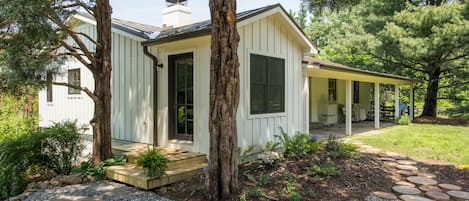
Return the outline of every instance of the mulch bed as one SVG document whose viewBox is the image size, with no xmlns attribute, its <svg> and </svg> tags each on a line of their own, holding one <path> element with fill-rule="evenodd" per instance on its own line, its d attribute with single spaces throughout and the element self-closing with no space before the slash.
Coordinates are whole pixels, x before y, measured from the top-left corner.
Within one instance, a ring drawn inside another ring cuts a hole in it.
<svg viewBox="0 0 469 201">
<path fill-rule="evenodd" d="M 324 157 L 312 156 L 300 160 L 286 159 L 282 162 L 285 166 L 276 168 L 269 168 L 259 162 L 253 162 L 241 168 L 239 182 L 240 182 L 241 192 L 232 200 L 240 200 L 240 197 L 244 197 L 248 200 L 290 200 L 285 190 L 286 186 L 289 181 L 295 181 L 296 190 L 301 196 L 301 200 L 362 200 L 375 191 L 380 191 L 391 192 L 391 188 L 396 181 L 405 179 L 387 166 L 380 160 L 378 155 L 370 154 L 361 154 L 361 156 L 355 158 L 343 160 L 332 160 L 341 167 L 341 175 L 336 177 L 326 177 L 324 178 L 314 177 L 308 174 L 311 164 L 316 164 Z M 199 174 L 190 179 L 157 190 L 160 195 L 176 200 L 207 200 L 207 193 L 204 188 L 203 174 Z M 462 186 L 464 190 L 469 190 L 469 170 L 458 170 L 451 166 L 429 165 L 419 163 L 420 172 L 424 172 L 436 174 L 439 181 L 458 185 Z M 270 174 L 270 179 L 267 185 L 261 186 L 254 184 L 262 174 Z M 249 191 L 256 188 L 264 192 L 266 196 L 256 197 L 250 196 Z"/>
<path fill-rule="evenodd" d="M 445 125 L 462 126 L 469 126 L 469 119 L 448 119 L 444 118 L 426 117 L 419 117 L 412 121 L 415 123 L 419 123 L 438 124 Z"/>
</svg>

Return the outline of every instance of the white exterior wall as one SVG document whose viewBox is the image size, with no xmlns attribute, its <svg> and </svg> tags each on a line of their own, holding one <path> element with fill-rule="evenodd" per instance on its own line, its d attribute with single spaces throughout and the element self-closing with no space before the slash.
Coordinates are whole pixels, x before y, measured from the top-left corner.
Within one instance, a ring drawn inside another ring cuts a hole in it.
<svg viewBox="0 0 469 201">
<path fill-rule="evenodd" d="M 308 78 L 303 74 L 302 67 L 303 50 L 300 42 L 296 41 L 297 34 L 285 22 L 280 14 L 275 14 L 237 28 L 241 39 L 238 51 L 240 61 L 240 87 L 241 91 L 238 112 L 237 124 L 238 134 L 238 146 L 244 148 L 250 145 L 263 145 L 269 141 L 278 142 L 274 135 L 280 135 L 280 127 L 293 136 L 296 132 L 308 133 L 308 97 L 309 93 L 308 86 Z M 252 53 L 281 58 L 285 59 L 285 112 L 277 114 L 250 115 L 250 54 Z"/>
<path fill-rule="evenodd" d="M 320 122 L 319 118 L 321 114 L 326 114 L 327 107 L 325 107 L 328 103 L 328 78 L 321 78 L 311 77 L 310 80 L 310 114 L 309 112 L 311 122 Z M 368 112 L 371 108 L 371 103 L 370 94 L 371 96 L 370 87 L 370 83 L 366 82 L 360 82 L 359 87 L 359 105 L 363 108 Z M 337 104 L 345 105 L 345 80 L 337 80 Z M 353 97 L 353 90 L 352 95 Z"/>
<path fill-rule="evenodd" d="M 111 83 L 112 97 L 112 111 L 111 113 L 112 133 L 113 138 L 145 143 L 151 143 L 153 139 L 153 93 L 152 86 L 153 72 L 151 60 L 144 55 L 142 47 L 139 41 L 140 39 L 113 29 L 112 42 L 112 64 L 113 66 Z M 59 122 L 65 120 L 77 120 L 78 124 L 83 124 L 89 127 L 88 133 L 91 134 L 92 132 L 89 122 L 92 118 L 94 111 L 94 102 L 83 92 L 78 95 L 68 95 L 68 87 L 58 86 L 53 86 L 53 102 L 47 103 L 46 89 L 39 92 L 39 104 L 40 126 L 48 126 L 55 122 Z M 71 59 L 62 65 L 60 75 L 55 77 L 55 81 L 64 82 L 68 82 L 67 77 L 67 69 L 73 69 L 80 68 L 81 76 L 81 86 L 87 86 L 92 92 L 94 89 L 94 80 L 90 71 L 75 59 Z M 86 23 L 82 23 L 75 29 L 96 38 L 96 30 L 94 25 Z M 90 41 L 84 40 L 88 47 L 93 47 Z"/>
</svg>

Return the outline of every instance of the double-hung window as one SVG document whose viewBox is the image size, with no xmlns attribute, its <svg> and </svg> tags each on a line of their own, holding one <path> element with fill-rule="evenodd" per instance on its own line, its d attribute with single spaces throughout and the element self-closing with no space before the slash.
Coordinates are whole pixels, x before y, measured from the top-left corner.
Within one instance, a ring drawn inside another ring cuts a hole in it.
<svg viewBox="0 0 469 201">
<path fill-rule="evenodd" d="M 71 86 L 72 85 L 80 87 L 81 86 L 80 73 L 80 69 L 70 69 L 72 70 L 68 70 L 68 82 Z M 80 90 L 73 88 L 69 87 L 68 90 L 68 94 L 80 94 L 81 90 Z"/>
<path fill-rule="evenodd" d="M 251 114 L 281 113 L 285 111 L 285 60 L 280 58 L 271 57 L 254 54 L 250 54 L 250 104 Z"/>
</svg>

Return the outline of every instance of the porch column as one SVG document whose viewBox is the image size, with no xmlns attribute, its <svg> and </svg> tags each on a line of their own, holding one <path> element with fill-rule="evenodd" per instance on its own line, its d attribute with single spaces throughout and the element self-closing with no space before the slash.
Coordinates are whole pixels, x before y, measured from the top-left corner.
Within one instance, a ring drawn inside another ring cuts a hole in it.
<svg viewBox="0 0 469 201">
<path fill-rule="evenodd" d="M 396 84 L 395 87 L 395 121 L 397 122 L 398 118 L 399 120 L 400 114 L 400 107 L 399 109 L 400 101 L 400 90 L 399 85 Z"/>
<path fill-rule="evenodd" d="M 345 80 L 346 101 L 345 105 L 346 109 L 345 120 L 346 126 L 345 124 L 346 131 L 345 135 L 351 135 L 352 133 L 352 81 L 350 80 Z"/>
<path fill-rule="evenodd" d="M 375 82 L 374 85 L 374 128 L 379 129 L 380 127 L 380 84 L 379 82 Z"/>
<path fill-rule="evenodd" d="M 410 87 L 409 93 L 410 91 L 409 102 L 410 106 L 409 107 L 409 115 L 411 120 L 414 120 L 414 88 L 413 83 Z"/>
</svg>

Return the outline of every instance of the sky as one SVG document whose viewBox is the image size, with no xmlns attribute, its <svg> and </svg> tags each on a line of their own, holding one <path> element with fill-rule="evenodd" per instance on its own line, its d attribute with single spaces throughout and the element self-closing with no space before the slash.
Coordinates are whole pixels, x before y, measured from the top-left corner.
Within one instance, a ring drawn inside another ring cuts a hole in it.
<svg viewBox="0 0 469 201">
<path fill-rule="evenodd" d="M 166 7 L 165 0 L 109 0 L 113 9 L 112 17 L 127 20 L 157 26 L 162 26 L 162 10 Z M 237 0 L 237 11 L 239 12 L 279 3 L 288 11 L 291 10 L 295 11 L 299 10 L 300 0 Z M 210 13 L 208 4 L 208 0 L 188 0 L 188 5 L 192 10 L 192 20 L 195 22 L 206 20 L 210 18 Z"/>
</svg>

